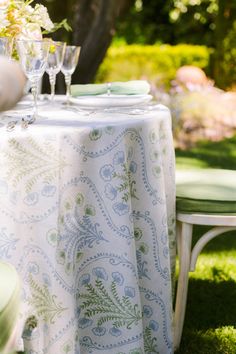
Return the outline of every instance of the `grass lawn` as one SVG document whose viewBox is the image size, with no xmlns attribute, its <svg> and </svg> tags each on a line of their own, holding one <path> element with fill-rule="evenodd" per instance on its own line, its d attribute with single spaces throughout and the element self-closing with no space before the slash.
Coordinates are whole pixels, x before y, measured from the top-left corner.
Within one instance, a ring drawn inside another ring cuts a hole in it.
<svg viewBox="0 0 236 354">
<path fill-rule="evenodd" d="M 236 232 L 231 232 L 214 239 L 204 248 L 197 262 L 196 271 L 190 274 L 189 289 L 185 321 L 181 344 L 178 354 L 236 354 Z M 236 137 L 218 142 L 201 142 L 196 147 L 186 151 L 176 150 L 176 160 L 177 168 L 196 167 L 203 167 L 233 169 L 236 170 Z M 194 241 L 197 240 L 201 232 L 204 232 L 207 228 L 199 227 L 194 230 Z"/>
</svg>

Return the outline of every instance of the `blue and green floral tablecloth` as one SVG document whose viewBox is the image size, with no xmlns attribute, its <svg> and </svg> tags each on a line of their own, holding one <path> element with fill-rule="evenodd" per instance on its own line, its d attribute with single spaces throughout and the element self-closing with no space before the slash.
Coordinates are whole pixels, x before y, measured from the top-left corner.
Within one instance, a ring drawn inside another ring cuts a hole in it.
<svg viewBox="0 0 236 354">
<path fill-rule="evenodd" d="M 172 315 L 172 290 L 171 275 L 174 269 L 175 255 L 175 203 L 174 154 L 171 130 L 171 117 L 167 108 L 161 106 L 149 112 L 133 114 L 114 112 L 105 112 L 86 114 L 53 109 L 47 111 L 44 106 L 44 116 L 48 116 L 23 130 L 19 125 L 9 133 L 4 124 L 0 128 L 1 133 L 0 148 L 0 258 L 13 264 L 20 274 L 22 281 L 22 300 L 24 307 L 23 316 L 27 320 L 23 335 L 25 354 L 71 354 L 107 354 L 167 354 L 173 352 Z"/>
</svg>

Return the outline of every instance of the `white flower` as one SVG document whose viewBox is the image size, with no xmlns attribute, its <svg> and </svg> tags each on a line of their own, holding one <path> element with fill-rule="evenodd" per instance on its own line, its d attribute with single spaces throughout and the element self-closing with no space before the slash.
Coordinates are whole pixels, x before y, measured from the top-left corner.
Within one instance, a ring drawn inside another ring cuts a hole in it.
<svg viewBox="0 0 236 354">
<path fill-rule="evenodd" d="M 0 7 L 1 9 L 6 8 L 9 4 L 10 1 L 8 0 L 0 0 Z"/>
<path fill-rule="evenodd" d="M 0 29 L 2 29 L 9 25 L 9 21 L 7 20 L 6 15 L 4 11 L 0 10 Z"/>
<path fill-rule="evenodd" d="M 40 4 L 36 4 L 34 12 L 31 17 L 31 21 L 41 25 L 39 26 L 49 31 L 53 29 L 54 25 L 49 16 L 48 11 L 46 7 Z"/>
<path fill-rule="evenodd" d="M 32 6 L 28 5 L 26 6 L 25 6 L 24 10 L 26 15 L 27 15 L 31 16 L 34 12 L 34 8 Z"/>
<path fill-rule="evenodd" d="M 39 24 L 35 23 L 26 23 L 25 26 L 24 25 L 21 32 L 18 36 L 18 39 L 27 40 L 42 40 L 42 34 L 41 29 Z"/>
</svg>

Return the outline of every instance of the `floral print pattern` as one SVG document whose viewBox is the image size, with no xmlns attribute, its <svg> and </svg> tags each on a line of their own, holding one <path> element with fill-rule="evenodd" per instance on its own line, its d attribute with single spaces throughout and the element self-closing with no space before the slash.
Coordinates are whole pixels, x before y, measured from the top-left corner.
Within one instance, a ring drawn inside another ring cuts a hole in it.
<svg viewBox="0 0 236 354">
<path fill-rule="evenodd" d="M 65 125 L 69 118 L 65 116 L 65 124 L 59 124 L 56 116 L 47 120 L 24 131 L 7 132 L 2 127 L 0 145 L 0 213 L 1 217 L 0 240 L 0 255 L 2 260 L 10 262 L 17 268 L 22 280 L 22 295 L 25 306 L 24 315 L 28 318 L 23 337 L 25 354 L 156 354 L 173 354 L 173 336 L 171 328 L 172 308 L 171 298 L 175 256 L 175 209 L 174 154 L 171 131 L 171 119 L 168 109 L 161 107 L 142 115 L 128 117 L 124 120 L 117 114 L 113 116 L 111 112 L 104 112 L 100 121 L 91 113 L 87 122 L 79 116 L 69 122 L 74 125 L 72 130 Z"/>
</svg>

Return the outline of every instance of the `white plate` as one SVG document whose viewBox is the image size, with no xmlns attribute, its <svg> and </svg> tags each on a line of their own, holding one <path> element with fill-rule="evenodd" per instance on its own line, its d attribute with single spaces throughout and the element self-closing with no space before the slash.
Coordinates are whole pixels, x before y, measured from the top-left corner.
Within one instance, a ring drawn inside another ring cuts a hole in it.
<svg viewBox="0 0 236 354">
<path fill-rule="evenodd" d="M 149 102 L 153 97 L 150 95 L 144 94 L 146 95 L 107 95 L 87 96 L 83 96 L 75 97 L 71 98 L 71 102 L 72 102 L 80 106 L 89 108 L 90 107 L 126 107 L 135 105 L 139 104 L 143 104 Z"/>
</svg>

